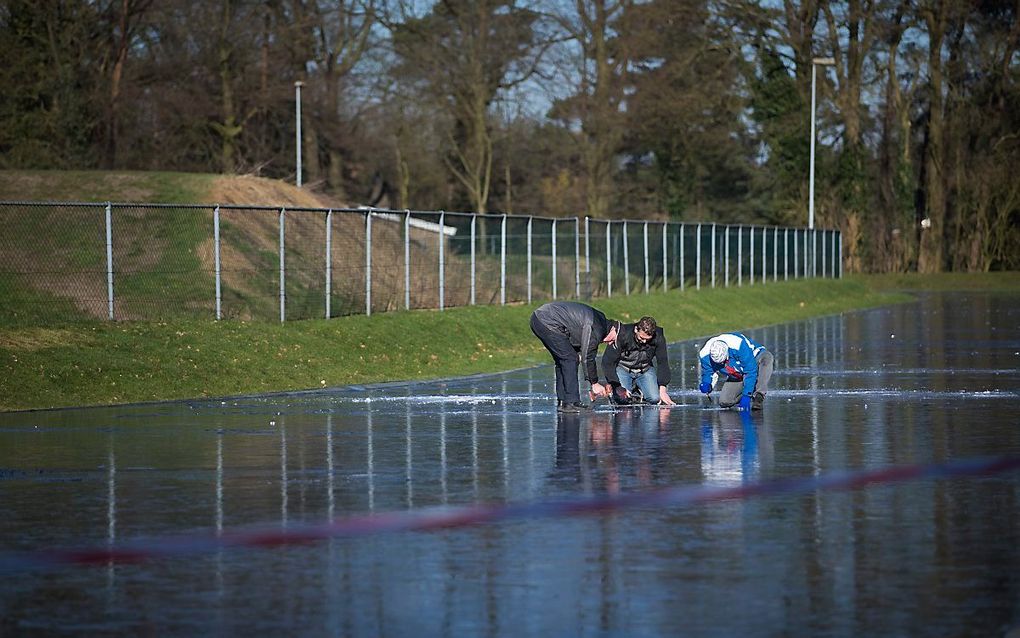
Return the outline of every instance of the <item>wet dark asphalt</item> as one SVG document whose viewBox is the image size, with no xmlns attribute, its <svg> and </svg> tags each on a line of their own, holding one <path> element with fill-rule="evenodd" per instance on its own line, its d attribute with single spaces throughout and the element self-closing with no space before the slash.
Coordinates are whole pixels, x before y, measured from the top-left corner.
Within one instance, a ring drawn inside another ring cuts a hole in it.
<svg viewBox="0 0 1020 638">
<path fill-rule="evenodd" d="M 39 557 L 60 546 L 104 547 L 181 535 L 200 538 L 265 524 L 280 531 L 354 515 L 484 503 L 526 503 L 634 492 L 664 486 L 728 486 L 898 465 L 926 464 L 991 455 L 1020 455 L 1020 296 L 976 293 L 928 295 L 913 303 L 747 332 L 777 354 L 777 369 L 764 413 L 750 416 L 717 409 L 697 394 L 696 342 L 677 343 L 671 350 L 677 407 L 559 416 L 553 411 L 551 366 L 471 379 L 256 398 L 0 415 L 0 555 Z M 679 507 L 640 507 L 590 517 L 544 516 L 456 529 L 328 539 L 306 545 L 191 553 L 133 564 L 11 568 L 0 577 L 0 635 L 162 635 L 257 634 L 370 636 L 733 635 L 910 636 L 1004 635 L 1020 623 L 1020 474 L 910 481 L 853 490 L 771 495 Z"/>
</svg>

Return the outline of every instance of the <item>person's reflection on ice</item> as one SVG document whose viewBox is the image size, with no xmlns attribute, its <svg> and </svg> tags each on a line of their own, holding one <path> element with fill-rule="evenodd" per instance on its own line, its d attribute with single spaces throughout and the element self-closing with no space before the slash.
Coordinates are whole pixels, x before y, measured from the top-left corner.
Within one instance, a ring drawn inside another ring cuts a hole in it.
<svg viewBox="0 0 1020 638">
<path fill-rule="evenodd" d="M 728 484 L 754 481 L 760 479 L 759 435 L 758 427 L 763 421 L 753 418 L 749 411 L 707 410 L 702 413 L 701 433 L 702 437 L 702 470 L 707 484 Z"/>
<path fill-rule="evenodd" d="M 650 488 L 657 483 L 658 469 L 663 461 L 663 447 L 668 439 L 667 435 L 670 423 L 669 410 L 646 408 L 635 408 L 606 413 L 590 413 L 586 415 L 558 414 L 555 468 L 550 478 L 572 480 L 581 485 L 585 494 L 598 493 L 616 494 L 626 491 Z"/>
</svg>

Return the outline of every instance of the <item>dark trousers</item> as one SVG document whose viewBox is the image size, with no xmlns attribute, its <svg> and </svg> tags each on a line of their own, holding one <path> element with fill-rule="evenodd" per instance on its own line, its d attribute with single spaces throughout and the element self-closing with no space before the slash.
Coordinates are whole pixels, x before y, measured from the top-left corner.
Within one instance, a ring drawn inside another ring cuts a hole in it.
<svg viewBox="0 0 1020 638">
<path fill-rule="evenodd" d="M 532 314 L 530 322 L 531 329 L 550 353 L 555 363 L 556 393 L 558 400 L 569 403 L 580 401 L 578 373 L 579 356 L 566 335 L 555 331 L 545 326 Z"/>
</svg>

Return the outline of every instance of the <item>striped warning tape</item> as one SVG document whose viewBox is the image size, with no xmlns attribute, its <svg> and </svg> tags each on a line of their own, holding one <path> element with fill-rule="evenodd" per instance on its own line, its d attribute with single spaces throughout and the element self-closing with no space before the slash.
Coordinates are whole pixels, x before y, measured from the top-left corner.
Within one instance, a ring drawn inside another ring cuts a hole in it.
<svg viewBox="0 0 1020 638">
<path fill-rule="evenodd" d="M 310 543 L 330 538 L 367 536 L 393 532 L 442 530 L 516 519 L 569 517 L 605 513 L 640 507 L 690 506 L 724 500 L 745 499 L 759 496 L 859 489 L 871 485 L 896 483 L 914 480 L 989 475 L 1020 469 L 1020 457 L 1002 456 L 952 461 L 938 464 L 899 466 L 877 469 L 836 472 L 815 476 L 772 480 L 727 487 L 695 486 L 675 486 L 619 494 L 564 500 L 429 508 L 342 518 L 319 524 L 296 525 L 285 528 L 249 528 L 215 534 L 179 536 L 72 549 L 55 549 L 0 555 L 0 572 L 39 570 L 69 565 L 106 565 L 116 563 L 136 563 L 156 559 L 211 553 L 233 548 L 263 548 Z"/>
</svg>

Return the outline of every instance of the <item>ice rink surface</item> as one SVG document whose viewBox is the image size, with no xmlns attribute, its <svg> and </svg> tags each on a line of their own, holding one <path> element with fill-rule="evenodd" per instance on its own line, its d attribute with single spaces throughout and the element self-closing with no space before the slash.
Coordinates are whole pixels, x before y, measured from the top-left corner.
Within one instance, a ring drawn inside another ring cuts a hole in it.
<svg viewBox="0 0 1020 638">
<path fill-rule="evenodd" d="M 917 302 L 747 332 L 776 354 L 776 371 L 764 411 L 749 416 L 716 408 L 697 392 L 696 341 L 671 346 L 676 407 L 615 410 L 602 404 L 586 415 L 556 415 L 551 366 L 467 379 L 208 401 L 0 414 L 0 635 L 648 636 L 1003 636 L 1020 628 L 1020 473 L 1013 471 L 868 484 L 852 490 L 813 489 L 728 498 L 693 504 L 631 506 L 580 516 L 563 504 L 674 487 L 705 490 L 995 456 L 1020 457 L 1020 298 L 1014 294 L 927 294 Z M 447 507 L 469 511 L 480 505 L 516 507 L 527 514 L 427 531 L 373 530 L 374 521 Z M 262 529 L 283 539 L 330 521 L 364 520 L 361 532 L 284 545 L 218 546 L 215 541 Z M 141 547 L 135 561 L 64 562 L 64 548 L 96 550 Z"/>
</svg>

